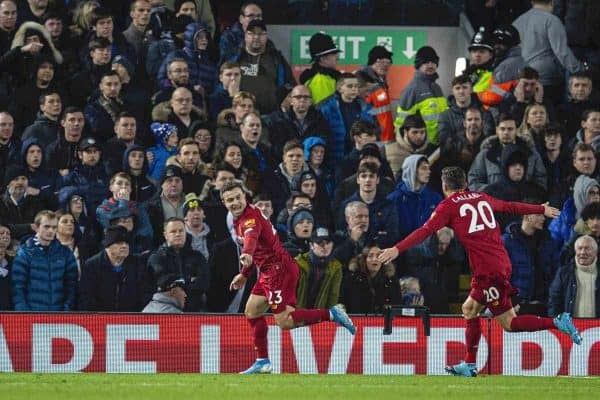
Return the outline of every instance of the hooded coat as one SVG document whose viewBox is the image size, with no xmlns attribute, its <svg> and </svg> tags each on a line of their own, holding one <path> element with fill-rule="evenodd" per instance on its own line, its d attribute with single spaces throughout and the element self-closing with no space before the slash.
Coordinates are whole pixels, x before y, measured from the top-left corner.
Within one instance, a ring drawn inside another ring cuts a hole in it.
<svg viewBox="0 0 600 400">
<path fill-rule="evenodd" d="M 404 160 L 411 155 L 421 155 L 429 156 L 437 148 L 426 140 L 421 146 L 415 147 L 405 139 L 405 136 L 401 134 L 401 130 L 396 133 L 396 141 L 389 143 L 384 146 L 384 151 L 385 157 L 388 161 L 394 175 L 398 180 L 400 177 L 401 171 Z"/>
<path fill-rule="evenodd" d="M 477 155 L 471 166 L 468 175 L 469 189 L 476 191 L 485 191 L 485 187 L 501 180 L 503 175 L 501 161 L 502 150 L 504 146 L 499 140 L 497 136 L 493 136 L 484 140 L 481 145 L 481 150 Z M 527 168 L 525 178 L 527 181 L 531 181 L 546 189 L 547 180 L 546 171 L 540 155 L 538 154 L 532 141 L 525 137 L 517 136 L 515 142 L 527 155 Z"/>
<path fill-rule="evenodd" d="M 206 94 L 212 93 L 216 84 L 218 76 L 218 70 L 216 65 L 210 57 L 208 50 L 199 50 L 196 45 L 196 39 L 199 34 L 203 32 L 207 34 L 210 42 L 212 39 L 207 27 L 201 23 L 196 22 L 188 24 L 184 33 L 184 46 L 182 50 L 174 50 L 167 55 L 159 69 L 157 76 L 157 81 L 160 86 L 171 86 L 169 79 L 167 77 L 167 67 L 174 58 L 182 58 L 188 63 L 189 77 L 189 84 L 193 86 L 198 85 L 202 86 Z"/>
<path fill-rule="evenodd" d="M 598 181 L 585 175 L 580 175 L 575 182 L 573 190 L 573 196 L 567 199 L 564 204 L 559 217 L 552 220 L 548 228 L 553 238 L 557 243 L 560 249 L 568 240 L 571 236 L 573 228 L 583 209 L 587 203 L 588 191 L 594 187 L 600 187 L 600 185 Z"/>
<path fill-rule="evenodd" d="M 464 108 L 459 107 L 454 96 L 450 95 L 448 98 L 448 109 L 441 114 L 438 121 L 438 139 L 441 146 L 447 141 L 450 136 L 455 136 L 464 130 L 464 121 L 466 110 L 470 107 L 476 107 L 481 111 L 483 123 L 483 136 L 490 136 L 494 134 L 495 130 L 495 122 L 491 113 L 484 109 L 476 94 L 471 94 L 471 102 L 469 106 Z"/>
<path fill-rule="evenodd" d="M 283 245 L 283 246 L 293 259 L 300 254 L 307 253 L 310 249 L 309 242 L 310 244 L 310 239 L 305 239 L 297 237 L 294 230 L 293 221 L 295 216 L 302 211 L 306 212 L 307 210 L 303 208 L 298 208 L 291 213 L 288 217 L 287 222 L 287 240 Z M 313 226 L 317 226 L 316 225 L 313 219 Z"/>
<path fill-rule="evenodd" d="M 429 218 L 433 211 L 442 200 L 442 196 L 425 185 L 417 189 L 417 171 L 419 164 L 422 160 L 428 160 L 424 155 L 412 155 L 407 157 L 404 161 L 402 169 L 402 181 L 399 182 L 394 191 L 387 196 L 387 199 L 393 203 L 398 217 L 397 221 L 400 238 L 404 237 L 425 223 Z"/>
<path fill-rule="evenodd" d="M 145 156 L 144 159 L 141 174 L 137 176 L 131 173 L 131 170 L 128 159 L 129 155 L 132 151 L 139 151 L 146 152 L 142 146 L 134 144 L 126 149 L 123 155 L 122 162 L 122 171 L 126 172 L 131 177 L 131 200 L 135 201 L 139 203 L 144 203 L 151 199 L 155 194 L 157 190 L 156 181 L 151 180 L 148 176 L 148 163 Z"/>
<path fill-rule="evenodd" d="M 27 171 L 28 182 L 28 186 L 40 190 L 39 197 L 44 200 L 51 209 L 56 209 L 58 205 L 55 193 L 60 185 L 60 177 L 56 170 L 52 169 L 46 168 L 46 164 L 43 151 L 44 147 L 40 142 L 34 139 L 28 139 L 23 142 L 21 148 L 21 160 Z M 33 170 L 26 165 L 26 155 L 29 149 L 29 148 L 34 145 L 41 147 L 42 151 L 40 167 Z"/>
<path fill-rule="evenodd" d="M 38 141 L 43 149 L 47 149 L 49 145 L 61 137 L 62 129 L 59 121 L 52 120 L 46 116 L 42 112 L 38 112 L 37 117 L 33 124 L 28 126 L 24 131 L 21 138 L 23 142 L 29 139 L 34 139 Z"/>
</svg>

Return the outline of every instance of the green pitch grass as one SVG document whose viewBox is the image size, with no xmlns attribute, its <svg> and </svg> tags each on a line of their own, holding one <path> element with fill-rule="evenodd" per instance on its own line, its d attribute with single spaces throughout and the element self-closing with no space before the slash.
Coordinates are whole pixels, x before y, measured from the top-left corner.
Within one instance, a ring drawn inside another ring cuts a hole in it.
<svg viewBox="0 0 600 400">
<path fill-rule="evenodd" d="M 596 399 L 600 394 L 600 378 L 582 378 L 552 377 L 548 378 L 526 377 L 482 376 L 472 379 L 447 376 L 369 376 L 347 375 L 264 375 L 256 376 L 172 374 L 146 375 L 79 374 L 19 374 L 5 373 L 0 375 L 0 399 L 13 400 L 25 399 L 30 400 L 109 400 L 138 399 L 142 400 L 169 399 L 188 400 L 193 399 L 220 400 L 281 399 L 373 400 L 460 399 L 526 399 L 530 400 L 551 399 Z"/>
</svg>

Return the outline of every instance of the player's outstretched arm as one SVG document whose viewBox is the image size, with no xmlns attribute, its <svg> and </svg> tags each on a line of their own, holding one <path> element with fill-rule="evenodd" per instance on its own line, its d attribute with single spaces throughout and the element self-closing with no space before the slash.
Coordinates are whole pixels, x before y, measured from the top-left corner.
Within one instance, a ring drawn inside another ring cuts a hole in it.
<svg viewBox="0 0 600 400">
<path fill-rule="evenodd" d="M 390 262 L 397 258 L 399 254 L 420 243 L 436 231 L 432 231 L 430 226 L 424 225 L 414 231 L 402 241 L 398 243 L 393 247 L 383 250 L 378 257 L 378 260 L 383 263 Z"/>
<path fill-rule="evenodd" d="M 556 208 L 549 206 L 549 204 L 547 202 L 541 205 L 544 207 L 544 215 L 548 218 L 555 218 L 559 216 L 561 211 Z"/>
</svg>

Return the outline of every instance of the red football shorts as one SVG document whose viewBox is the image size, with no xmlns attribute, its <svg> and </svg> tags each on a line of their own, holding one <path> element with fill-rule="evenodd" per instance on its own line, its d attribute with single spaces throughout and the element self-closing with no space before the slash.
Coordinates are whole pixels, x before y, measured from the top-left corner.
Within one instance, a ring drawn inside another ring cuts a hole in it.
<svg viewBox="0 0 600 400">
<path fill-rule="evenodd" d="M 470 297 L 479 303 L 488 307 L 490 311 L 494 316 L 498 316 L 512 308 L 511 296 L 515 295 L 519 291 L 512 286 L 507 278 L 500 276 L 483 276 L 481 277 L 473 277 L 471 281 L 471 286 Z"/>
<path fill-rule="evenodd" d="M 294 260 L 290 260 L 279 264 L 275 264 L 269 267 L 269 270 L 259 274 L 259 278 L 252 289 L 251 294 L 266 297 L 273 314 L 278 314 L 286 310 L 286 306 L 289 305 L 295 308 L 296 304 L 296 291 L 299 274 L 299 268 Z"/>
</svg>

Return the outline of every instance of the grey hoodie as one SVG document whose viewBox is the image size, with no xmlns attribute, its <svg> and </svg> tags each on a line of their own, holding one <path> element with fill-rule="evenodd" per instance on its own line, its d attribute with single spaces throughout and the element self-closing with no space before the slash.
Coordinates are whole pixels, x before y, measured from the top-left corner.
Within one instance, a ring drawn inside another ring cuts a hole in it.
<svg viewBox="0 0 600 400">
<path fill-rule="evenodd" d="M 152 299 L 141 312 L 148 313 L 183 313 L 183 310 L 179 306 L 175 298 L 160 292 L 158 292 L 153 295 Z"/>
<path fill-rule="evenodd" d="M 588 193 L 592 188 L 596 186 L 600 186 L 597 180 L 590 177 L 586 175 L 580 175 L 576 180 L 573 189 L 573 196 L 574 202 L 576 209 L 576 218 L 578 219 L 582 210 L 586 206 Z"/>
<path fill-rule="evenodd" d="M 518 29 L 522 42 L 522 56 L 526 63 L 539 72 L 541 84 L 545 86 L 552 85 L 564 80 L 563 68 L 572 74 L 583 70 L 584 66 L 573 54 L 567 44 L 567 37 L 565 29 L 560 19 L 551 13 L 533 7 L 513 22 L 514 27 Z"/>
<path fill-rule="evenodd" d="M 417 185 L 416 179 L 417 175 L 417 170 L 419 162 L 423 159 L 428 160 L 424 155 L 409 155 L 404 161 L 402 165 L 402 179 L 408 188 L 413 192 L 419 192 L 425 185 L 421 186 L 418 190 L 415 189 Z"/>
</svg>

